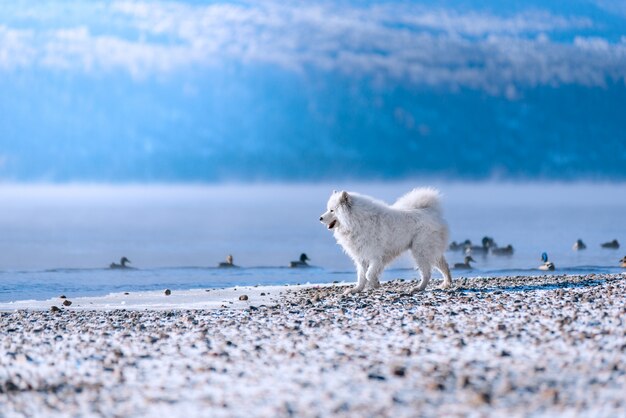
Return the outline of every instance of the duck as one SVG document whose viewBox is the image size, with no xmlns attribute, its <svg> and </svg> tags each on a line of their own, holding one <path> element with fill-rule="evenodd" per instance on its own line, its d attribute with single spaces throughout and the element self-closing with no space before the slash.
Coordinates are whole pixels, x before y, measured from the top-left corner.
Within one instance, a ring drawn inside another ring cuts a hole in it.
<svg viewBox="0 0 626 418">
<path fill-rule="evenodd" d="M 471 247 L 472 242 L 468 239 L 465 240 L 465 241 L 458 243 L 454 240 L 449 246 L 449 250 L 452 251 L 459 251 L 463 250 L 468 247 Z"/>
<path fill-rule="evenodd" d="M 454 269 L 467 269 L 465 270 L 473 269 L 473 268 L 470 264 L 470 262 L 475 262 L 475 261 L 472 257 L 468 255 L 469 256 L 465 256 L 464 261 L 464 263 L 455 263 L 454 265 Z"/>
<path fill-rule="evenodd" d="M 625 268 L 626 268 L 626 256 L 624 257 L 620 260 L 620 267 Z"/>
<path fill-rule="evenodd" d="M 555 270 L 555 266 L 553 262 L 548 261 L 548 256 L 546 252 L 543 252 L 541 256 L 541 260 L 543 261 L 543 264 L 538 267 L 539 270 L 547 271 L 551 271 Z"/>
<path fill-rule="evenodd" d="M 234 265 L 233 260 L 234 260 L 232 255 L 229 254 L 226 258 L 226 262 L 220 262 L 218 265 L 219 268 L 230 268 L 237 267 L 239 266 Z"/>
<path fill-rule="evenodd" d="M 514 253 L 514 249 L 512 245 L 510 244 L 505 247 L 495 247 L 491 249 L 492 254 L 497 255 L 511 255 Z"/>
<path fill-rule="evenodd" d="M 603 243 L 601 245 L 602 248 L 615 249 L 619 249 L 620 245 L 616 238 L 613 240 L 609 242 Z"/>
<path fill-rule="evenodd" d="M 480 253 L 487 254 L 490 248 L 498 247 L 492 237 L 484 236 L 481 241 L 483 245 L 479 246 L 474 246 L 470 245 L 465 247 L 465 254 Z"/>
<path fill-rule="evenodd" d="M 582 250 L 586 249 L 586 245 L 584 243 L 581 239 L 579 239 L 574 243 L 573 248 L 575 250 Z"/>
<path fill-rule="evenodd" d="M 120 263 L 119 264 L 115 263 L 111 263 L 109 267 L 109 268 L 114 269 L 130 269 L 131 267 L 126 265 L 127 263 L 131 263 L 131 261 L 125 256 L 120 259 Z"/>
<path fill-rule="evenodd" d="M 311 261 L 305 253 L 302 253 L 300 256 L 299 261 L 291 261 L 290 264 L 290 268 L 295 268 L 310 267 L 307 261 Z"/>
</svg>

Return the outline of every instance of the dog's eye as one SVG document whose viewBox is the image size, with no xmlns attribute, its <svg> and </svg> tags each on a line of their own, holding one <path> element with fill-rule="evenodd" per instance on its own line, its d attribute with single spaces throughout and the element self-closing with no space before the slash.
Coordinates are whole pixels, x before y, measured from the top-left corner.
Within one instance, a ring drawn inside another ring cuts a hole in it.
<svg viewBox="0 0 626 418">
<path fill-rule="evenodd" d="M 335 211 L 332 209 L 329 211 L 332 213 Z"/>
</svg>

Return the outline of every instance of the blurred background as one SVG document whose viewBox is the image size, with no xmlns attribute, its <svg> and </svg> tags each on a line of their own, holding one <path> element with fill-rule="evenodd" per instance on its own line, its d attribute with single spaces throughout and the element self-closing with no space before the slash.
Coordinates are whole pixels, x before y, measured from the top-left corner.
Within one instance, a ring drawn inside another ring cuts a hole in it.
<svg viewBox="0 0 626 418">
<path fill-rule="evenodd" d="M 440 1 L 274 1 L 245 2 L 11 1 L 0 4 L 0 180 L 22 182 L 118 182 L 312 181 L 345 179 L 386 180 L 420 176 L 453 179 L 626 180 L 626 132 L 624 128 L 626 96 L 626 2 L 605 0 L 538 1 L 448 0 Z"/>
<path fill-rule="evenodd" d="M 471 239 L 477 244 L 484 235 L 493 235 L 499 245 L 514 244 L 515 257 L 478 262 L 474 274 L 501 274 L 536 268 L 542 251 L 549 251 L 556 264 L 581 272 L 616 265 L 624 249 L 610 253 L 600 249 L 600 242 L 626 239 L 623 217 L 626 206 L 626 2 L 606 0 L 354 1 L 22 1 L 0 2 L 0 272 L 25 272 L 25 281 L 52 281 L 43 269 L 104 268 L 125 254 L 139 268 L 212 267 L 233 252 L 236 264 L 247 266 L 284 266 L 306 251 L 317 266 L 352 274 L 352 265 L 317 220 L 332 189 L 358 190 L 390 201 L 417 185 L 435 185 L 441 189 L 453 240 Z M 580 237 L 589 241 L 587 253 L 572 253 L 572 243 Z M 282 270 L 266 274 L 270 281 L 290 280 Z M 15 292 L 23 283 L 10 288 L 5 273 L 2 292 Z M 201 269 L 192 283 L 202 284 L 207 272 Z M 164 276 L 190 278 L 188 270 Z M 411 267 L 409 259 L 401 259 L 395 267 Z M 462 254 L 454 254 L 451 261 L 462 261 Z M 224 274 L 211 272 L 218 283 Z"/>
</svg>

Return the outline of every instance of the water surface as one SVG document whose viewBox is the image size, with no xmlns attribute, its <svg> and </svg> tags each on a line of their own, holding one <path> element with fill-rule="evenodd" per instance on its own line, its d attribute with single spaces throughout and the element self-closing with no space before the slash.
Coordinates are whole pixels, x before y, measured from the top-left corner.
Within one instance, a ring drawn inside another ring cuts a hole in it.
<svg viewBox="0 0 626 418">
<path fill-rule="evenodd" d="M 66 294 L 73 296 L 106 294 L 121 291 L 223 287 L 237 285 L 315 283 L 355 280 L 352 263 L 336 244 L 332 235 L 318 221 L 332 189 L 355 190 L 391 202 L 414 186 L 425 185 L 417 182 L 397 183 L 305 185 L 139 186 L 70 185 L 66 186 L 0 186 L 0 301 L 39 299 Z M 599 243 L 616 239 L 626 245 L 626 231 L 622 223 L 626 208 L 626 184 L 432 183 L 444 193 L 444 209 L 453 240 L 471 239 L 477 244 L 484 235 L 492 236 L 499 245 L 513 244 L 516 253 L 511 257 L 475 256 L 475 270 L 453 272 L 453 277 L 546 274 L 536 270 L 541 252 L 546 251 L 557 267 L 555 274 L 619 272 L 618 260 L 626 254 L 625 246 L 618 250 L 602 249 Z M 385 273 L 383 279 L 416 277 L 409 255 L 399 258 Z M 303 270 L 286 268 L 295 259 L 305 251 L 316 268 Z M 126 255 L 137 270 L 122 271 L 108 270 L 108 265 Z M 216 269 L 217 264 L 231 253 L 240 269 Z M 572 251 L 572 245 L 580 237 L 589 247 L 583 251 Z M 449 264 L 462 261 L 462 253 L 447 252 Z"/>
</svg>

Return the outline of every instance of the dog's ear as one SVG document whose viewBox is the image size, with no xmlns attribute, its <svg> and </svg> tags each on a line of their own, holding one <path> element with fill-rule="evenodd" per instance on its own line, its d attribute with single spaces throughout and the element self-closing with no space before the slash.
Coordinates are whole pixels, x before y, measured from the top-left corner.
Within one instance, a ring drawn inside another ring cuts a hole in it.
<svg viewBox="0 0 626 418">
<path fill-rule="evenodd" d="M 340 203 L 349 207 L 350 207 L 351 203 L 351 199 L 349 195 L 346 191 L 343 191 L 341 192 Z"/>
</svg>

